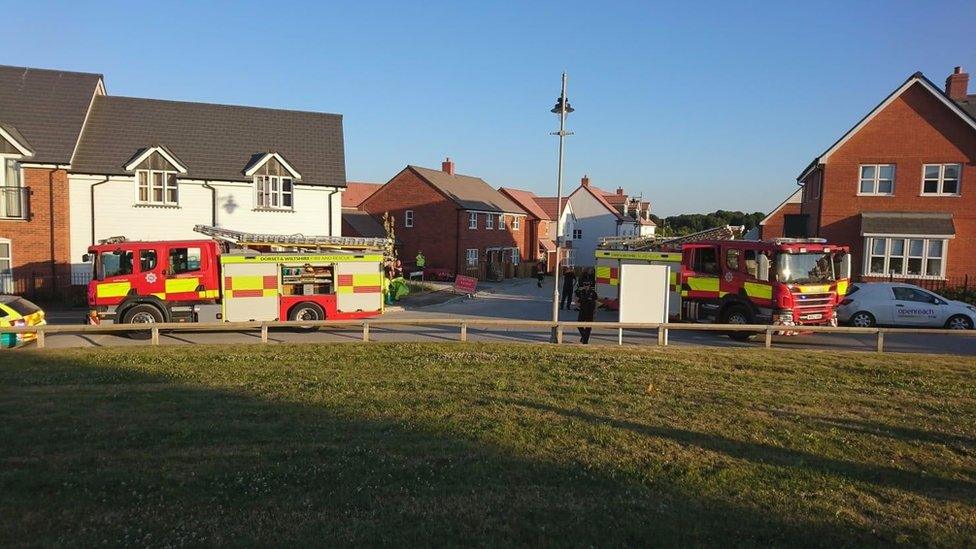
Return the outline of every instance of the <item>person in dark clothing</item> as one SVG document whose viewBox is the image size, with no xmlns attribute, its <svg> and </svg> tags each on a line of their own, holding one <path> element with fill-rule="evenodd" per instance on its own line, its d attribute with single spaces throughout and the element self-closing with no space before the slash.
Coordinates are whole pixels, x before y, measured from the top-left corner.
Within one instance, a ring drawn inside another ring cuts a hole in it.
<svg viewBox="0 0 976 549">
<path fill-rule="evenodd" d="M 536 271 L 535 275 L 537 279 L 537 286 L 542 289 L 543 280 L 545 275 L 546 269 L 546 263 L 540 259 L 535 266 Z"/>
<path fill-rule="evenodd" d="M 595 280 L 595 271 L 591 268 L 585 268 L 581 274 L 579 280 L 579 285 L 587 284 L 588 285 L 595 288 L 596 281 Z"/>
<path fill-rule="evenodd" d="M 563 280 L 562 293 L 560 297 L 560 309 L 564 308 L 569 309 L 571 308 L 573 293 L 576 281 L 576 276 L 574 272 L 571 268 L 566 268 L 563 274 Z"/>
<path fill-rule="evenodd" d="M 598 297 L 596 291 L 590 283 L 581 282 L 580 286 L 576 293 L 579 305 L 578 321 L 585 322 L 589 322 L 594 321 Z M 592 328 L 586 327 L 587 328 L 580 327 L 579 331 L 581 335 L 581 344 L 587 344 L 592 330 Z"/>
</svg>

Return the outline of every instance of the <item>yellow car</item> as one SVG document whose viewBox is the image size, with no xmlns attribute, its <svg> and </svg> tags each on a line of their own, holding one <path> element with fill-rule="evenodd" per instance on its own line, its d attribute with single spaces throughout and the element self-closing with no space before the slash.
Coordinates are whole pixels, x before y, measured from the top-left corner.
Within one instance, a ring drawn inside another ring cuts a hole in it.
<svg viewBox="0 0 976 549">
<path fill-rule="evenodd" d="M 45 314 L 37 305 L 19 296 L 5 295 L 0 295 L 0 328 L 7 327 L 34 326 L 46 325 Z M 0 338 L 0 348 L 11 348 L 36 339 L 36 333 L 1 333 Z"/>
</svg>

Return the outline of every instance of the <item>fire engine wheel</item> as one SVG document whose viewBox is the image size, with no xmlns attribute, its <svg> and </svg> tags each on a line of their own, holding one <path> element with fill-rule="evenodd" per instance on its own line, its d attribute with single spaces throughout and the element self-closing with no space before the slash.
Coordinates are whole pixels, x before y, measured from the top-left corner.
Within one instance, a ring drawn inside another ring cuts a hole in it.
<svg viewBox="0 0 976 549">
<path fill-rule="evenodd" d="M 946 328 L 954 330 L 971 330 L 974 328 L 973 321 L 969 318 L 963 315 L 955 315 L 946 321 Z"/>
<path fill-rule="evenodd" d="M 123 323 L 128 324 L 149 324 L 158 323 L 163 321 L 163 315 L 157 307 L 147 304 L 137 304 L 128 309 L 123 318 Z M 151 337 L 150 331 L 139 331 L 127 332 L 128 337 L 134 339 L 147 339 Z"/>
<path fill-rule="evenodd" d="M 721 323 L 726 324 L 749 324 L 753 323 L 752 313 L 746 307 L 739 305 L 730 305 L 722 312 Z M 743 341 L 747 340 L 755 334 L 747 332 L 734 331 L 727 334 L 733 340 Z"/>
<path fill-rule="evenodd" d="M 855 327 L 872 327 L 876 325 L 876 319 L 872 314 L 866 311 L 859 311 L 850 316 L 850 324 Z"/>
<path fill-rule="evenodd" d="M 289 320 L 296 321 L 318 321 L 325 320 L 326 316 L 324 311 L 321 306 L 313 302 L 302 302 L 292 307 L 289 312 Z M 305 331 L 314 331 L 319 328 L 312 326 L 299 326 L 298 330 Z"/>
</svg>

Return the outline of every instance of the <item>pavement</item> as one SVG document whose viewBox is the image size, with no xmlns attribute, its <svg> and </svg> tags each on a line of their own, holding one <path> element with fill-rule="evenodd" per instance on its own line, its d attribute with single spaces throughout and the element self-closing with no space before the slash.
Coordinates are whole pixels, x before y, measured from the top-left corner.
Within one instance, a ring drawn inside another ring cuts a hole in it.
<svg viewBox="0 0 976 549">
<path fill-rule="evenodd" d="M 535 279 L 518 279 L 497 283 L 480 283 L 477 293 L 470 297 L 454 294 L 446 284 L 437 291 L 409 296 L 390 309 L 380 318 L 399 319 L 434 319 L 551 320 L 552 279 L 547 277 L 542 288 L 537 287 Z M 976 356 L 976 338 L 934 334 L 912 335 L 886 334 L 885 351 L 892 352 L 936 353 Z M 876 335 L 811 334 L 798 336 L 773 336 L 773 347 L 825 350 L 875 351 Z M 371 341 L 458 341 L 458 327 L 415 326 L 370 327 Z M 310 332 L 298 332 L 290 330 L 270 330 L 269 341 L 276 343 L 316 343 L 361 341 L 361 329 L 336 327 Z M 185 332 L 160 334 L 160 345 L 227 343 L 235 344 L 260 343 L 260 333 L 256 332 Z M 146 340 L 133 340 L 121 335 L 103 334 L 82 335 L 52 334 L 46 337 L 46 347 L 53 348 L 146 345 Z M 549 330 L 530 330 L 503 327 L 488 328 L 468 327 L 468 340 L 534 343 L 549 342 Z M 670 331 L 668 344 L 676 346 L 694 346 L 754 348 L 763 345 L 762 341 L 734 341 L 723 335 L 706 332 L 680 332 Z M 657 345 L 657 336 L 655 330 L 623 331 L 623 345 Z M 48 311 L 47 320 L 53 324 L 75 324 L 81 321 L 84 310 Z M 593 344 L 618 344 L 617 330 L 596 330 L 589 341 Z M 598 311 L 596 321 L 616 321 L 616 312 Z M 561 310 L 559 320 L 577 320 L 577 311 Z M 564 336 L 565 344 L 578 344 L 578 335 L 567 331 Z"/>
</svg>

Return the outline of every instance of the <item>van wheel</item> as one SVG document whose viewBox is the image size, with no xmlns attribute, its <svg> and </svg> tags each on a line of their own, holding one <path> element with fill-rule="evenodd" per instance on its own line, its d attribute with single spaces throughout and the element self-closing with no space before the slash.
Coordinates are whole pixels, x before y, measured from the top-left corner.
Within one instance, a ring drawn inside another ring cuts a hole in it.
<svg viewBox="0 0 976 549">
<path fill-rule="evenodd" d="M 288 317 L 290 321 L 319 321 L 327 319 L 325 313 L 321 306 L 313 302 L 302 302 L 292 307 L 289 312 Z M 310 332 L 319 329 L 315 326 L 300 326 L 296 328 L 300 331 L 306 331 Z"/>
<path fill-rule="evenodd" d="M 946 328 L 954 330 L 972 330 L 974 326 L 971 319 L 963 315 L 955 315 L 946 321 Z"/>
<path fill-rule="evenodd" d="M 753 324 L 753 316 L 750 310 L 741 305 L 730 305 L 722 312 L 720 324 Z M 734 331 L 727 334 L 730 338 L 739 341 L 746 341 L 755 334 L 748 332 Z"/>
<path fill-rule="evenodd" d="M 142 303 L 133 306 L 127 310 L 123 317 L 123 324 L 153 324 L 163 322 L 163 316 L 161 311 L 153 305 Z M 143 340 L 151 338 L 151 331 L 145 330 L 143 331 L 131 331 L 125 333 L 129 338 Z"/>
<path fill-rule="evenodd" d="M 850 316 L 849 323 L 855 327 L 872 327 L 876 325 L 876 319 L 872 314 L 866 311 L 859 311 Z"/>
</svg>

